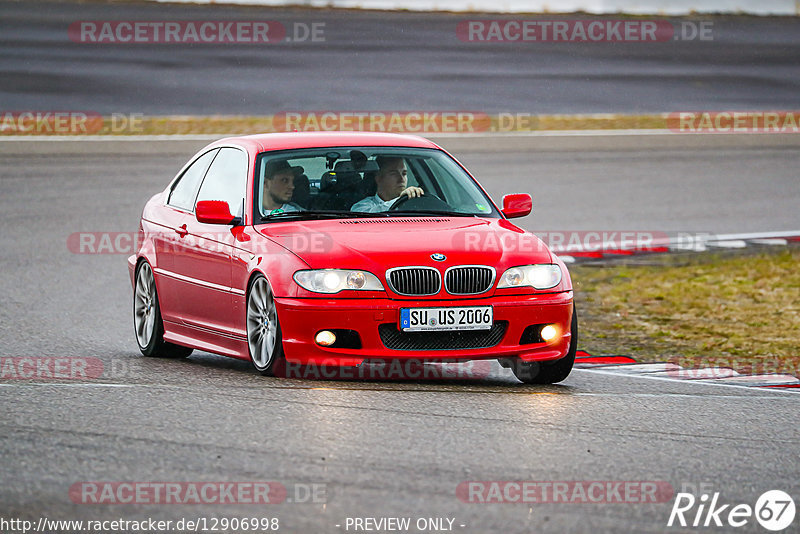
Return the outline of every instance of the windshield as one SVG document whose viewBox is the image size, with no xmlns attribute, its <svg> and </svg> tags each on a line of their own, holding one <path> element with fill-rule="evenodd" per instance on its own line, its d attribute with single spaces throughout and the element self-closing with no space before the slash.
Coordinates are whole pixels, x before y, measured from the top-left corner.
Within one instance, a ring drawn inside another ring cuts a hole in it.
<svg viewBox="0 0 800 534">
<path fill-rule="evenodd" d="M 412 216 L 434 214 L 464 216 L 500 217 L 492 203 L 469 175 L 451 158 L 442 151 L 431 149 L 376 147 L 345 147 L 281 151 L 262 153 L 257 157 L 254 202 L 255 221 L 301 217 Z"/>
</svg>

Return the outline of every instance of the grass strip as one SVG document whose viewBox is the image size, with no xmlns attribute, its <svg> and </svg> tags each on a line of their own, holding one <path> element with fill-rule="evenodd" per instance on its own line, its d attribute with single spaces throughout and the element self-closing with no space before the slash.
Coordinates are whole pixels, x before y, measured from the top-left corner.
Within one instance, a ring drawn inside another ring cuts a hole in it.
<svg viewBox="0 0 800 534">
<path fill-rule="evenodd" d="M 756 253 L 744 251 L 702 254 L 653 256 L 644 264 L 578 265 L 571 267 L 580 319 L 580 347 L 594 354 L 629 354 L 643 362 L 671 361 L 687 368 L 710 367 L 730 367 L 745 374 L 778 373 L 800 375 L 800 246 L 794 245 L 776 250 L 759 249 Z"/>
</svg>

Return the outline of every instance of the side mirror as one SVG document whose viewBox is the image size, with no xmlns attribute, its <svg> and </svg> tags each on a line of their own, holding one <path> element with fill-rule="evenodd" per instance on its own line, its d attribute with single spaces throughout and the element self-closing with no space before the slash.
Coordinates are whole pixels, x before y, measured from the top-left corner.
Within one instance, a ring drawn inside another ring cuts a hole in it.
<svg viewBox="0 0 800 534">
<path fill-rule="evenodd" d="M 532 210 L 532 199 L 530 195 L 526 193 L 520 193 L 516 194 L 511 194 L 503 196 L 503 203 L 502 214 L 508 219 L 523 217 L 529 215 Z"/>
<path fill-rule="evenodd" d="M 230 213 L 230 209 L 227 202 L 219 200 L 202 200 L 197 202 L 195 212 L 198 222 L 210 224 L 234 224 L 236 218 Z"/>
</svg>

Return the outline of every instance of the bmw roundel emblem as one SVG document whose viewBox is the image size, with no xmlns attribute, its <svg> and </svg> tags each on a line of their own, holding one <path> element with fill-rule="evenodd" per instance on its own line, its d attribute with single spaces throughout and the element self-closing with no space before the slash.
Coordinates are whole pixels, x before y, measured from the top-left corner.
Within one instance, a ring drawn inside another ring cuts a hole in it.
<svg viewBox="0 0 800 534">
<path fill-rule="evenodd" d="M 446 258 L 447 257 L 443 254 L 439 253 L 435 253 L 430 256 L 434 261 L 438 261 L 440 262 L 445 260 Z"/>
</svg>

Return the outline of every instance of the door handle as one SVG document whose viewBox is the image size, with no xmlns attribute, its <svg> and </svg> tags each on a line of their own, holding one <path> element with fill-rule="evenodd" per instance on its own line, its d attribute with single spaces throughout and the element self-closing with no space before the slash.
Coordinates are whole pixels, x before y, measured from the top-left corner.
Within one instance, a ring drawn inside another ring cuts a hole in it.
<svg viewBox="0 0 800 534">
<path fill-rule="evenodd" d="M 177 232 L 180 237 L 185 237 L 188 233 L 187 226 L 188 225 L 184 224 L 182 225 L 176 229 L 176 234 Z"/>
</svg>

